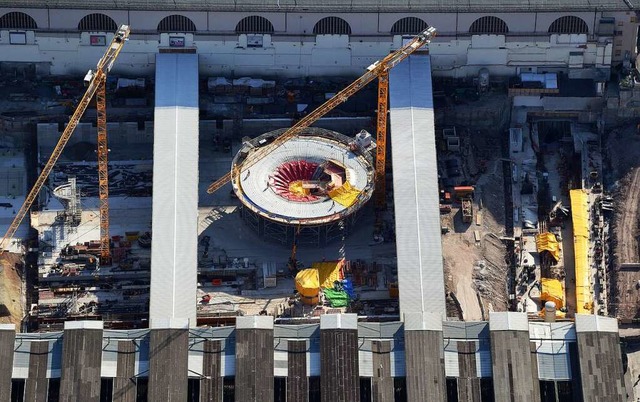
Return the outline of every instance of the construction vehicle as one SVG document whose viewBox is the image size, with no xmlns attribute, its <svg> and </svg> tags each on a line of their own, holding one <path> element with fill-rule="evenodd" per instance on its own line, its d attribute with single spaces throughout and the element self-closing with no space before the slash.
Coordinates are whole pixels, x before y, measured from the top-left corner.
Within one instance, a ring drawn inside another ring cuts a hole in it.
<svg viewBox="0 0 640 402">
<path fill-rule="evenodd" d="M 459 186 L 454 188 L 455 197 L 460 201 L 461 205 L 462 223 L 471 223 L 473 219 L 473 200 L 474 186 Z"/>
<path fill-rule="evenodd" d="M 112 67 L 130 34 L 130 28 L 126 25 L 122 25 L 115 34 L 104 54 L 97 64 L 95 71 L 89 70 L 84 79 L 87 88 L 54 149 L 50 157 L 11 224 L 0 243 L 0 256 L 8 247 L 9 243 L 35 200 L 87 108 L 93 97 L 96 96 L 97 113 L 98 149 L 97 147 L 98 161 L 100 208 L 100 256 L 102 264 L 110 262 L 110 249 L 108 203 L 108 173 L 106 117 L 106 76 Z"/>
<path fill-rule="evenodd" d="M 414 52 L 430 42 L 436 32 L 435 28 L 429 27 L 399 49 L 391 53 L 381 60 L 377 61 L 368 67 L 364 74 L 316 109 L 299 120 L 291 127 L 272 142 L 262 147 L 243 160 L 242 165 L 234 165 L 228 173 L 211 184 L 207 190 L 210 195 L 232 180 L 236 186 L 240 185 L 241 170 L 245 171 L 287 141 L 295 137 L 308 127 L 339 105 L 345 102 L 354 94 L 375 79 L 379 77 L 380 83 L 378 98 L 379 103 L 378 108 L 377 152 L 376 171 L 376 183 L 384 182 L 384 170 L 386 159 L 383 153 L 386 149 L 386 135 L 388 71 Z M 380 196 L 384 197 L 384 193 Z"/>
</svg>

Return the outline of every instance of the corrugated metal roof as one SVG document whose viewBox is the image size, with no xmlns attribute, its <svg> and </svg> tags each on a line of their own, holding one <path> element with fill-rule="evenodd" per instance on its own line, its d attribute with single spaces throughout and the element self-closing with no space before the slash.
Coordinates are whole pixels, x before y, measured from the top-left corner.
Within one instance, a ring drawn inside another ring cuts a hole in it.
<svg viewBox="0 0 640 402">
<path fill-rule="evenodd" d="M 460 362 L 459 355 L 458 342 L 454 340 L 450 340 L 444 339 L 444 363 L 445 375 L 448 377 L 460 377 Z"/>
<path fill-rule="evenodd" d="M 428 312 L 440 314 L 443 318 L 446 314 L 445 303 L 437 171 L 430 57 L 426 55 L 412 55 L 390 71 L 389 82 L 392 153 L 394 198 L 396 222 L 396 241 L 401 314 Z"/>
<path fill-rule="evenodd" d="M 117 373 L 118 341 L 103 337 L 102 355 L 101 366 L 101 371 L 100 376 L 110 378 L 116 377 Z"/>
<path fill-rule="evenodd" d="M 150 323 L 153 328 L 154 320 L 170 318 L 190 320 L 193 327 L 196 322 L 197 221 L 198 193 L 198 138 L 199 134 L 198 75 L 198 56 L 194 54 L 157 54 L 156 59 L 156 94 L 154 124 L 154 156 L 152 230 L 150 314 Z"/>
<path fill-rule="evenodd" d="M 450 321 L 443 321 L 443 338 L 466 339 L 472 339 L 489 338 L 489 323 L 485 321 L 472 322 Z"/>
<path fill-rule="evenodd" d="M 561 11 L 596 10 L 601 11 L 620 10 L 624 11 L 639 7 L 639 0 L 560 0 L 556 1 L 540 0 L 474 0 L 468 1 L 422 0 L 326 0 L 319 1 L 309 0 L 164 0 L 157 1 L 147 0 L 112 0 L 108 3 L 97 0 L 22 0 L 18 2 L 10 0 L 0 0 L 0 7 L 59 8 L 149 10 L 215 11 L 310 12 L 333 12 L 337 11 L 372 12 L 378 11 L 391 12 L 472 12 Z"/>
<path fill-rule="evenodd" d="M 358 325 L 358 338 L 374 338 L 378 339 L 389 338 L 403 338 L 404 336 L 402 329 L 402 322 L 388 322 L 384 323 L 380 322 L 360 322 Z"/>
<path fill-rule="evenodd" d="M 572 379 L 570 365 L 569 349 L 566 341 L 557 341 L 545 340 L 543 341 L 536 341 L 536 354 L 538 365 L 538 377 L 543 380 L 568 380 Z"/>
<path fill-rule="evenodd" d="M 568 340 L 576 340 L 575 325 L 571 322 L 557 322 L 553 323 L 541 322 L 530 322 L 529 324 L 530 340 L 539 339 Z"/>
<path fill-rule="evenodd" d="M 585 314 L 576 314 L 575 320 L 576 332 L 605 332 L 618 333 L 618 323 L 616 318 Z"/>
<path fill-rule="evenodd" d="M 509 330 L 528 331 L 529 329 L 527 314 L 518 312 L 490 312 L 490 331 L 504 331 Z"/>
</svg>

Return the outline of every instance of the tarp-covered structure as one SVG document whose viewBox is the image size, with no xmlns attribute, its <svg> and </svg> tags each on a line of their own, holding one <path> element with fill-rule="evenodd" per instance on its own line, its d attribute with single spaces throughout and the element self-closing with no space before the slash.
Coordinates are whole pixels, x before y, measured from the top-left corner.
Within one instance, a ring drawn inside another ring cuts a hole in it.
<svg viewBox="0 0 640 402">
<path fill-rule="evenodd" d="M 295 281 L 296 289 L 303 297 L 303 301 L 309 304 L 313 304 L 317 303 L 317 299 L 320 289 L 333 289 L 334 282 L 343 280 L 343 270 L 344 260 L 337 261 L 317 262 L 312 264 L 311 268 L 299 271 L 296 276 Z"/>
<path fill-rule="evenodd" d="M 541 295 L 540 299 L 543 302 L 551 301 L 555 303 L 558 310 L 564 307 L 564 288 L 563 283 L 556 279 L 545 278 L 541 278 Z"/>
<path fill-rule="evenodd" d="M 590 270 L 588 254 L 589 248 L 589 216 L 588 195 L 584 190 L 580 189 L 570 190 L 570 197 L 572 220 L 574 243 L 574 251 L 576 291 L 576 313 L 591 314 L 593 305 L 590 290 Z"/>
<path fill-rule="evenodd" d="M 361 191 L 351 186 L 351 185 L 347 180 L 343 185 L 339 187 L 329 191 L 328 194 L 334 201 L 344 206 L 345 207 L 349 207 L 354 204 L 357 198 Z"/>
<path fill-rule="evenodd" d="M 535 239 L 538 253 L 545 251 L 549 252 L 556 262 L 558 262 L 560 258 L 560 248 L 556 236 L 552 233 L 547 232 L 536 235 Z"/>
</svg>

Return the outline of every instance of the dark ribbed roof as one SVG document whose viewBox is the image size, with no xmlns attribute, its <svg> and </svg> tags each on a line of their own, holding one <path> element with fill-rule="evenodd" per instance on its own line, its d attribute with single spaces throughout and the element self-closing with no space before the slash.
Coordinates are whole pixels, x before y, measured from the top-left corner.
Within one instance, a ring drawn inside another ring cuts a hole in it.
<svg viewBox="0 0 640 402">
<path fill-rule="evenodd" d="M 621 11 L 634 10 L 640 8 L 640 0 L 285 0 L 163 0 L 157 1 L 145 0 L 0 0 L 0 7 L 44 8 L 101 9 L 158 10 L 207 11 L 271 11 L 324 12 L 445 12 L 487 12 L 580 11 Z"/>
</svg>

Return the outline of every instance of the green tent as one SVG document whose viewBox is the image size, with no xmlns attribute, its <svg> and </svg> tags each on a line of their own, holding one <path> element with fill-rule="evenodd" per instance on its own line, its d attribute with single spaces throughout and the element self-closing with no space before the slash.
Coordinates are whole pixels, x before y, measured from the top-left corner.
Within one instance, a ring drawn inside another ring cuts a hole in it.
<svg viewBox="0 0 640 402">
<path fill-rule="evenodd" d="M 349 297 L 345 291 L 335 291 L 337 290 L 327 288 L 322 290 L 325 296 L 329 301 L 332 307 L 336 308 L 339 307 L 344 307 L 348 306 L 349 301 Z"/>
</svg>

